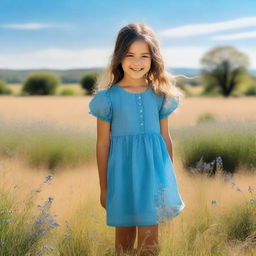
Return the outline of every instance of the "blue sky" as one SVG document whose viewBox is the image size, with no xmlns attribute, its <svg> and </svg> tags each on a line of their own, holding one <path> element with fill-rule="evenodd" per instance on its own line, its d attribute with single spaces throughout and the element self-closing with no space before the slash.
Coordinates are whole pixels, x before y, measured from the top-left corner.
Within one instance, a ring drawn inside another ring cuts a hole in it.
<svg viewBox="0 0 256 256">
<path fill-rule="evenodd" d="M 54 68 L 58 69 L 102 67 L 106 65 L 113 50 L 116 36 L 121 27 L 131 22 L 138 22 L 145 23 L 152 27 L 158 38 L 166 66 L 170 67 L 177 67 L 200 68 L 200 59 L 205 52 L 217 46 L 230 45 L 247 54 L 251 62 L 250 68 L 256 69 L 256 1 L 250 0 L 239 1 L 235 0 L 193 0 L 153 1 L 131 0 L 127 1 L 117 0 L 30 0 L 0 0 L 0 68 L 20 69 L 33 68 Z"/>
</svg>

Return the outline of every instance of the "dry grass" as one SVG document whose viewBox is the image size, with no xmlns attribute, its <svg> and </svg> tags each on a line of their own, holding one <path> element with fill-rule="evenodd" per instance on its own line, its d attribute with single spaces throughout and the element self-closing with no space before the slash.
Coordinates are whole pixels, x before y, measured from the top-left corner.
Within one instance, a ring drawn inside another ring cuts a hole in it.
<svg viewBox="0 0 256 256">
<path fill-rule="evenodd" d="M 85 129 L 89 131 L 95 132 L 96 124 L 95 118 L 89 114 L 88 103 L 92 96 L 60 97 L 62 96 L 44 97 L 24 97 L 4 96 L 0 98 L 0 122 L 31 122 L 36 121 L 49 122 L 61 126 L 69 126 L 80 129 Z M 114 242 L 114 229 L 105 225 L 105 210 L 100 206 L 99 197 L 99 182 L 96 164 L 92 166 L 86 166 L 63 172 L 59 169 L 50 184 L 45 187 L 40 195 L 39 200 L 43 201 L 50 196 L 54 198 L 54 202 L 52 206 L 52 211 L 57 215 L 56 220 L 62 224 L 72 216 L 77 210 L 83 208 L 87 203 L 91 206 L 96 206 L 93 209 L 101 225 L 96 227 L 109 238 L 106 239 Z M 177 237 L 181 236 L 182 231 L 181 227 L 182 223 L 189 223 L 191 219 L 195 219 L 198 214 L 205 206 L 219 215 L 232 207 L 236 203 L 245 200 L 243 194 L 233 189 L 230 182 L 225 183 L 221 177 L 217 177 L 214 179 L 209 179 L 202 177 L 192 177 L 188 176 L 186 171 L 182 168 L 181 161 L 175 157 L 174 162 L 175 170 L 181 194 L 186 206 L 182 213 L 171 221 L 172 235 L 177 233 Z M 180 108 L 168 119 L 172 127 L 179 127 L 196 124 L 197 118 L 203 113 L 208 112 L 213 113 L 218 120 L 234 120 L 243 121 L 256 119 L 254 112 L 256 108 L 256 102 L 255 98 L 247 98 L 246 97 L 225 99 L 221 98 L 188 98 L 183 101 Z M 22 199 L 24 195 L 37 188 L 40 183 L 42 183 L 46 175 L 45 170 L 36 170 L 28 169 L 26 165 L 18 161 L 0 160 L 0 171 L 5 173 L 0 182 L 0 188 L 3 186 L 11 188 L 15 185 L 19 186 L 17 197 Z M 247 190 L 248 186 L 256 186 L 256 174 L 252 175 L 246 174 L 245 176 L 241 170 L 233 177 L 239 187 L 248 196 Z M 84 217 L 80 215 L 82 224 L 94 220 L 87 220 L 87 214 L 85 213 Z M 217 200 L 217 205 L 211 205 L 211 200 Z M 175 245 L 176 239 L 176 235 L 173 242 Z M 163 244 L 167 242 L 163 239 Z"/>
<path fill-rule="evenodd" d="M 40 121 L 54 123 L 52 124 L 63 126 L 70 126 L 95 131 L 96 125 L 95 117 L 88 114 L 88 104 L 92 96 L 53 96 L 47 97 L 39 96 L 27 97 L 1 96 L 0 101 L 0 121 L 6 122 L 11 121 L 23 122 Z M 256 102 L 255 97 L 251 97 L 231 98 L 227 99 L 221 98 L 196 98 L 187 98 L 183 100 L 179 109 L 174 114 L 170 116 L 169 121 L 172 127 L 178 127 L 196 124 L 198 117 L 202 114 L 208 112 L 213 113 L 216 117 L 216 119 L 221 121 L 228 120 L 235 120 L 239 121 L 256 120 L 256 115 L 254 114 L 256 107 Z"/>
</svg>

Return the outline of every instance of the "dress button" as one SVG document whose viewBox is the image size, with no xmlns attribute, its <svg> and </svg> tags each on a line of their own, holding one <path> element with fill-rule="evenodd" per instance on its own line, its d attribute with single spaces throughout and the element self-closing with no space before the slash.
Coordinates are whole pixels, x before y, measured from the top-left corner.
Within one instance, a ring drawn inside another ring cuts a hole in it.
<svg viewBox="0 0 256 256">
<path fill-rule="evenodd" d="M 139 123 L 142 125 L 143 125 L 143 123 Z"/>
<path fill-rule="evenodd" d="M 137 103 L 140 105 L 141 105 L 141 102 Z"/>
<path fill-rule="evenodd" d="M 140 112 L 143 112 L 142 108 L 141 110 L 140 108 Z"/>
<path fill-rule="evenodd" d="M 141 99 L 141 96 L 139 96 L 138 99 Z"/>
</svg>

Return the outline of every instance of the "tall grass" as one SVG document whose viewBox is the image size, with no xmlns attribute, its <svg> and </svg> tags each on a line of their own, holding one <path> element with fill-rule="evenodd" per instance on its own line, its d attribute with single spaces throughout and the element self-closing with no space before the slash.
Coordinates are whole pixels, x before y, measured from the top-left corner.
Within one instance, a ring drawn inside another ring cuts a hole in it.
<svg viewBox="0 0 256 256">
<path fill-rule="evenodd" d="M 248 169 L 256 169 L 256 122 L 241 123 L 228 121 L 230 122 L 218 122 L 202 123 L 195 126 L 184 127 L 173 131 L 175 137 L 175 141 L 178 145 L 177 150 L 184 167 L 188 169 L 191 167 L 195 167 L 197 162 L 201 159 L 205 162 L 211 162 L 218 157 L 222 158 L 224 171 L 227 172 L 233 173 L 239 168 L 243 166 Z"/>
<path fill-rule="evenodd" d="M 17 187 L 8 188 L 0 186 L 0 240 L 1 244 L 0 251 L 0 256 L 23 255 L 32 256 L 55 255 L 68 256 L 85 255 L 98 256 L 115 255 L 114 242 L 114 229 L 105 225 L 106 212 L 100 206 L 97 192 L 81 191 L 90 195 L 87 201 L 82 201 L 76 210 L 67 220 L 57 223 L 55 219 L 56 215 L 51 213 L 51 207 L 56 200 L 51 196 L 38 205 L 37 198 L 46 186 L 51 185 L 51 180 L 56 177 L 48 175 L 40 186 L 29 193 L 21 201 Z M 251 185 L 246 189 L 240 188 L 233 177 L 223 185 L 213 187 L 213 199 L 206 194 L 213 182 L 221 181 L 222 177 L 219 172 L 212 180 L 206 177 L 189 179 L 190 186 L 187 191 L 191 193 L 197 192 L 189 201 L 188 194 L 183 194 L 187 206 L 178 218 L 161 223 L 159 231 L 160 249 L 160 256 L 173 256 L 180 255 L 190 256 L 198 255 L 215 256 L 219 255 L 232 256 L 236 255 L 243 256 L 248 255 L 253 256 L 256 252 L 256 185 Z M 64 204 L 68 207 L 72 207 L 72 200 L 67 201 L 63 196 Z M 217 194 L 223 195 L 234 199 L 226 201 L 222 195 L 217 201 Z M 66 178 L 70 178 L 71 174 L 67 174 Z M 85 184 L 82 189 L 87 189 Z M 255 183 L 252 178 L 251 183 Z"/>
<path fill-rule="evenodd" d="M 51 214 L 50 209 L 53 200 L 50 196 L 43 204 L 36 207 L 39 209 L 35 209 L 35 205 L 37 194 L 41 192 L 42 183 L 39 188 L 30 192 L 21 203 L 16 197 L 15 199 L 12 189 L 16 189 L 16 187 L 6 190 L 1 187 L 0 208 L 0 255 L 3 256 L 27 256 L 42 255 L 44 250 L 49 251 L 47 250 L 53 251 L 57 249 L 49 246 L 48 243 L 51 238 L 52 230 L 60 225 L 55 220 L 55 216 Z M 52 176 L 47 176 L 44 183 L 48 183 Z"/>
<path fill-rule="evenodd" d="M 49 169 L 53 169 L 59 167 L 73 167 L 90 162 L 95 154 L 93 150 L 92 150 L 95 144 L 95 139 L 85 132 L 65 127 L 66 128 L 61 128 L 45 123 L 35 123 L 30 124 L 12 123 L 0 125 L 0 157 L 5 158 L 17 158 L 26 162 L 32 167 L 41 167 Z"/>
</svg>

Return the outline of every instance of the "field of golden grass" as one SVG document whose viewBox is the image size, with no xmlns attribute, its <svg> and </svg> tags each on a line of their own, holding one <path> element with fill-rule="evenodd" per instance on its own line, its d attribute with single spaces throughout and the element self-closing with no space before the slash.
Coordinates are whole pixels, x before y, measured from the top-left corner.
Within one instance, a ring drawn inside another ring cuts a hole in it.
<svg viewBox="0 0 256 256">
<path fill-rule="evenodd" d="M 47 122 L 62 126 L 68 126 L 91 130 L 94 131 L 96 126 L 96 119 L 88 113 L 88 104 L 92 96 L 51 96 L 47 97 L 41 96 L 26 97 L 2 96 L 0 99 L 0 122 L 7 122 L 11 121 L 20 122 L 30 122 L 37 121 Z M 201 114 L 208 113 L 212 113 L 219 121 L 234 120 L 244 122 L 251 120 L 256 120 L 255 110 L 256 108 L 256 98 L 252 97 L 230 98 L 226 99 L 222 98 L 208 98 L 194 97 L 184 99 L 176 112 L 169 117 L 170 127 L 179 127 L 196 124 L 198 118 Z"/>
<path fill-rule="evenodd" d="M 43 200 L 49 196 L 54 198 L 52 210 L 57 216 L 57 220 L 61 223 L 68 219 L 79 209 L 84 208 L 87 204 L 91 207 L 83 212 L 85 216 L 81 215 L 79 220 L 82 224 L 92 228 L 95 224 L 94 219 L 87 216 L 95 216 L 99 225 L 100 230 L 95 232 L 104 233 L 114 247 L 114 229 L 105 225 L 105 210 L 100 206 L 99 199 L 99 184 L 96 163 L 90 166 L 85 166 L 56 173 L 50 185 L 48 185 L 40 195 L 39 200 Z M 91 96 L 77 96 L 63 97 L 59 96 L 41 97 L 37 96 L 29 97 L 4 96 L 0 98 L 0 122 L 9 122 L 28 123 L 36 121 L 47 122 L 60 126 L 66 126 L 89 131 L 95 134 L 96 124 L 96 119 L 88 113 L 88 106 Z M 229 182 L 224 182 L 222 178 L 218 176 L 213 179 L 209 179 L 202 177 L 190 177 L 182 167 L 181 162 L 176 158 L 174 153 L 174 164 L 181 195 L 186 205 L 181 215 L 173 219 L 172 224 L 172 234 L 180 233 L 179 227 L 184 223 L 189 223 L 191 219 L 196 219 L 198 214 L 205 206 L 219 214 L 223 213 L 235 204 L 244 201 L 244 196 L 248 198 L 247 188 L 256 184 L 256 174 L 249 175 L 243 175 L 242 169 L 234 177 L 238 187 L 245 193 L 240 193 L 233 189 Z M 213 113 L 217 120 L 233 120 L 245 122 L 249 120 L 255 120 L 256 99 L 253 97 L 232 98 L 228 99 L 218 98 L 204 98 L 194 97 L 183 100 L 179 109 L 169 118 L 170 126 L 170 130 L 173 127 L 177 128 L 196 124 L 198 118 L 201 114 L 208 113 Z M 0 159 L 0 170 L 4 175 L 0 182 L 0 188 L 11 188 L 18 184 L 17 197 L 22 198 L 27 193 L 38 186 L 43 181 L 46 174 L 45 170 L 36 170 L 30 169 L 24 164 L 17 160 L 12 160 Z M 217 205 L 211 205 L 211 200 L 217 200 Z"/>
</svg>

